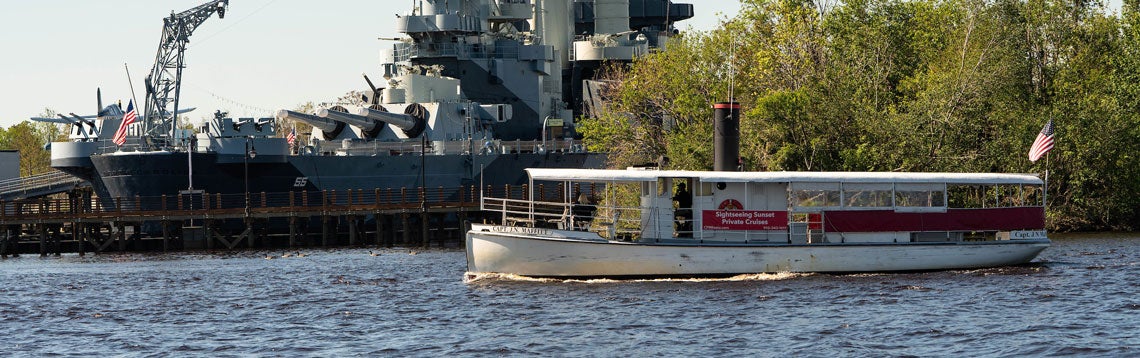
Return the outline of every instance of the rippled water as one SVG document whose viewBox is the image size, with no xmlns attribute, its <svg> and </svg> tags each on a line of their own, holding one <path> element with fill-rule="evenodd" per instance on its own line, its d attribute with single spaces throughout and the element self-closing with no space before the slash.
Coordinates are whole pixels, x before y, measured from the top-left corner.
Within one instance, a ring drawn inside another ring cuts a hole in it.
<svg viewBox="0 0 1140 358">
<path fill-rule="evenodd" d="M 487 276 L 464 282 L 465 261 L 462 251 L 384 250 L 372 257 L 367 250 L 305 251 L 306 257 L 265 259 L 266 253 L 151 255 L 117 255 L 9 258 L 0 262 L 0 351 L 8 355 L 255 355 L 512 355 L 597 356 L 636 355 L 875 356 L 1082 355 L 1137 356 L 1140 346 L 1140 236 L 1098 235 L 1058 239 L 1034 264 L 1019 267 L 926 273 L 838 275 L 808 274 L 753 275 L 721 280 L 559 281 Z"/>
</svg>

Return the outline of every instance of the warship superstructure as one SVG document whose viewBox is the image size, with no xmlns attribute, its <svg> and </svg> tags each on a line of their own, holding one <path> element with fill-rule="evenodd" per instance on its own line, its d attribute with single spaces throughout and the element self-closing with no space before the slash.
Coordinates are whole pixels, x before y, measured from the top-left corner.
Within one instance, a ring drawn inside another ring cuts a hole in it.
<svg viewBox="0 0 1140 358">
<path fill-rule="evenodd" d="M 307 113 L 284 109 L 267 118 L 231 118 L 221 111 L 195 132 L 180 129 L 173 120 L 179 111 L 177 100 L 158 100 L 157 109 L 148 108 L 142 128 L 121 147 L 109 142 L 123 112 L 108 110 L 90 124 L 78 123 L 71 142 L 53 143 L 52 166 L 89 180 L 101 198 L 170 195 L 189 189 L 213 193 L 274 192 L 416 187 L 455 188 L 471 185 L 522 184 L 525 180 L 524 168 L 603 168 L 606 155 L 587 151 L 575 137 L 574 118 L 582 112 L 583 85 L 605 61 L 628 61 L 665 45 L 676 32 L 672 23 L 692 17 L 693 6 L 664 0 L 415 0 L 414 9 L 393 19 L 404 37 L 392 40 L 382 54 L 382 86 L 369 85 L 356 97 Z M 217 0 L 202 6 L 206 15 L 193 18 L 200 24 L 213 6 L 221 13 L 228 1 Z M 311 133 L 300 133 L 293 142 L 287 138 L 297 122 L 312 126 Z M 148 97 L 156 91 L 148 80 Z M 162 88 L 170 92 L 169 80 Z"/>
</svg>

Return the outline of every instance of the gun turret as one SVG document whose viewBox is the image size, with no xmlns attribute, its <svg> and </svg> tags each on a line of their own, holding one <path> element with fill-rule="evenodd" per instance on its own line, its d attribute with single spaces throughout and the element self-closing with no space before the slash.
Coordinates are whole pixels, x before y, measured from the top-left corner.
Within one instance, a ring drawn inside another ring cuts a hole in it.
<svg viewBox="0 0 1140 358">
<path fill-rule="evenodd" d="M 373 120 L 390 124 L 400 129 L 410 138 L 418 137 L 424 130 L 426 126 L 426 110 L 421 106 L 417 104 L 413 104 L 406 109 L 407 114 L 400 114 L 387 112 L 383 107 L 376 106 L 367 108 L 360 108 L 355 111 L 357 115 Z"/>
<path fill-rule="evenodd" d="M 322 134 L 323 140 L 333 140 L 344 130 L 345 123 L 308 114 L 282 109 L 277 112 L 277 118 L 282 119 L 291 119 L 301 121 L 311 125 L 315 128 L 321 130 Z"/>
<path fill-rule="evenodd" d="M 367 138 L 375 138 L 384 127 L 384 122 L 378 121 L 364 116 L 347 113 L 334 108 L 332 109 L 320 109 L 315 112 L 316 116 L 341 122 L 360 128 Z"/>
</svg>

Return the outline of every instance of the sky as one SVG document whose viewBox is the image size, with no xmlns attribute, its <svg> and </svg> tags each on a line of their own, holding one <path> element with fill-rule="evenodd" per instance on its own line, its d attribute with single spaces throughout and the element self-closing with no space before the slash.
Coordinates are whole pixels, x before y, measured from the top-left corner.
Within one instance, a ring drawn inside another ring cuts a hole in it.
<svg viewBox="0 0 1140 358">
<path fill-rule="evenodd" d="M 368 88 L 360 74 L 368 74 L 378 86 L 382 80 L 380 51 L 392 43 L 377 39 L 399 37 L 393 26 L 397 14 L 409 13 L 413 1 L 383 0 L 232 0 L 224 20 L 213 16 L 193 33 L 186 53 L 179 108 L 197 107 L 188 115 L 195 123 L 210 117 L 215 110 L 229 111 L 232 117 L 267 117 L 280 108 L 292 109 L 303 103 L 330 101 L 350 91 Z M 7 127 L 42 114 L 49 108 L 59 113 L 94 114 L 96 110 L 96 88 L 101 88 L 104 105 L 122 100 L 124 108 L 131 97 L 131 82 L 137 99 L 144 101 L 144 81 L 155 61 L 163 17 L 198 6 L 208 0 L 109 0 L 91 1 L 69 0 L 0 0 L 5 10 L 0 11 L 0 126 Z M 721 18 L 733 16 L 741 7 L 737 0 L 673 0 L 679 3 L 693 3 L 696 17 L 678 24 L 680 29 L 709 30 L 715 28 Z"/>
</svg>

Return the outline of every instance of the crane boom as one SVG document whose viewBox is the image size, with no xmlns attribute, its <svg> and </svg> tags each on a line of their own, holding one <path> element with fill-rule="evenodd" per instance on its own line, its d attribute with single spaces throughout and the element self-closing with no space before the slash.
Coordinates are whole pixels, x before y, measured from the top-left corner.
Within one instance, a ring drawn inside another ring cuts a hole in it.
<svg viewBox="0 0 1140 358">
<path fill-rule="evenodd" d="M 177 14 L 172 12 L 170 17 L 164 18 L 164 26 L 153 68 L 145 80 L 146 88 L 145 120 L 143 124 L 144 137 L 159 137 L 172 134 L 177 125 L 177 117 L 181 78 L 184 65 L 184 54 L 191 35 L 200 25 L 215 13 L 222 19 L 225 14 L 229 0 L 212 0 L 206 3 Z"/>
</svg>

